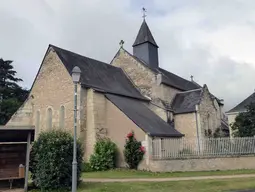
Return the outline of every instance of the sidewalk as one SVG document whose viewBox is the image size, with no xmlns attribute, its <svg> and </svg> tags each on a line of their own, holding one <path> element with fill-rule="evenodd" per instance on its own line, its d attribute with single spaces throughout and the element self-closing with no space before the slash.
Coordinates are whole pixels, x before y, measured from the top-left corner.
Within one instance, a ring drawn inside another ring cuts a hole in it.
<svg viewBox="0 0 255 192">
<path fill-rule="evenodd" d="M 205 176 L 187 177 L 182 177 L 156 178 L 134 178 L 116 179 L 97 178 L 96 179 L 92 178 L 83 178 L 82 181 L 85 182 L 98 182 L 96 183 L 105 182 L 156 182 L 175 181 L 183 181 L 194 180 L 198 180 L 217 179 L 226 179 L 245 178 L 250 178 L 255 177 L 255 174 L 243 174 L 241 175 L 234 175 L 216 176 Z"/>
</svg>

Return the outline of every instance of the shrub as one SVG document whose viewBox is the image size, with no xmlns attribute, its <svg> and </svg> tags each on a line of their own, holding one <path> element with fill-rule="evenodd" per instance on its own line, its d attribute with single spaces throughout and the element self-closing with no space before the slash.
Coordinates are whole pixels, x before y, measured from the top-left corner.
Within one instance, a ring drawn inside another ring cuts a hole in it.
<svg viewBox="0 0 255 192">
<path fill-rule="evenodd" d="M 73 138 L 70 134 L 66 132 L 53 130 L 54 131 L 45 132 L 41 133 L 38 138 L 34 143 L 32 147 L 30 159 L 31 160 L 30 167 L 31 175 L 34 185 L 39 188 L 43 191 L 51 191 L 55 189 L 70 189 L 72 182 L 72 170 L 73 148 Z M 77 174 L 78 182 L 80 177 L 83 153 L 81 142 L 77 141 Z"/>
<path fill-rule="evenodd" d="M 130 169 L 137 169 L 137 168 L 139 164 L 142 160 L 145 153 L 145 149 L 141 144 L 141 142 L 137 141 L 135 137 L 134 132 L 132 132 L 127 135 L 127 137 L 124 152 L 125 160 L 128 165 Z"/>
<path fill-rule="evenodd" d="M 90 163 L 86 162 L 84 162 L 82 163 L 82 167 L 81 171 L 84 172 L 92 172 L 93 170 L 91 167 Z"/>
<path fill-rule="evenodd" d="M 90 160 L 90 165 L 93 171 L 103 171 L 115 168 L 116 166 L 117 147 L 116 144 L 109 139 L 102 139 L 98 141 L 97 141 L 94 147 L 94 153 L 91 155 Z"/>
</svg>

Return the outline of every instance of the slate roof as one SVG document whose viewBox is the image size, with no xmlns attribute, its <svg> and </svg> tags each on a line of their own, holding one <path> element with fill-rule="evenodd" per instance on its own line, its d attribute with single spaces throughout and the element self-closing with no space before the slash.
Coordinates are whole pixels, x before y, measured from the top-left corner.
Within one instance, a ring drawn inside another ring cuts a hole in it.
<svg viewBox="0 0 255 192">
<path fill-rule="evenodd" d="M 161 73 L 162 75 L 162 83 L 163 83 L 170 86 L 174 87 L 183 91 L 184 91 L 201 88 L 202 87 L 195 82 L 190 81 L 183 78 L 166 70 L 159 67 L 157 68 L 150 67 L 146 62 L 133 55 L 126 50 L 125 51 L 125 52 L 135 59 L 135 60 L 139 62 L 143 65 L 151 70 L 156 73 Z"/>
<path fill-rule="evenodd" d="M 185 92 L 177 93 L 172 103 L 172 108 L 175 114 L 185 113 L 194 112 L 196 109 L 196 105 L 199 104 L 201 96 L 202 89 L 198 89 L 194 90 Z"/>
<path fill-rule="evenodd" d="M 246 111 L 246 106 L 253 102 L 255 102 L 255 92 L 253 93 L 248 97 L 236 106 L 227 112 L 225 113 L 238 112 L 242 112 Z"/>
<path fill-rule="evenodd" d="M 162 74 L 162 83 L 169 85 L 182 90 L 184 91 L 196 89 L 201 88 L 199 85 L 191 81 L 189 81 L 177 75 L 165 70 L 161 68 L 158 68 L 159 72 L 163 73 Z"/>
<path fill-rule="evenodd" d="M 145 132 L 151 136 L 164 137 L 182 137 L 183 135 L 175 129 L 174 128 L 174 127 L 167 123 L 152 111 L 142 102 L 135 99 L 124 97 L 122 97 L 110 94 L 106 94 L 106 97 L 115 105 L 126 115 L 139 127 Z"/>
<path fill-rule="evenodd" d="M 131 97 L 144 100 L 148 100 L 147 98 L 143 97 L 139 91 L 135 88 L 131 82 L 124 73 L 121 68 L 115 67 L 106 63 L 86 57 L 72 52 L 55 46 L 54 45 L 50 45 L 56 52 L 63 64 L 64 64 L 70 75 L 74 66 L 78 66 L 82 71 L 81 76 L 81 84 L 86 87 L 90 87 L 109 93 L 111 93 Z"/>
<path fill-rule="evenodd" d="M 162 75 L 162 83 L 167 85 L 178 89 L 182 91 L 186 91 L 203 88 L 199 84 L 194 81 L 190 81 L 183 78 L 166 70 L 159 67 L 157 68 L 153 68 L 149 66 L 146 62 L 133 55 L 126 50 L 124 51 L 136 60 L 136 61 L 141 63 L 144 66 L 148 68 L 153 71 L 153 72 L 158 74 L 161 73 Z M 216 98 L 217 102 L 218 100 L 219 105 L 223 105 L 220 99 L 216 97 L 212 94 L 210 93 L 212 97 L 212 98 Z"/>
<path fill-rule="evenodd" d="M 157 48 L 158 46 L 155 41 L 149 28 L 145 20 L 144 20 L 140 28 L 137 36 L 135 41 L 133 45 L 133 47 L 140 44 L 148 42 L 156 46 Z"/>
</svg>

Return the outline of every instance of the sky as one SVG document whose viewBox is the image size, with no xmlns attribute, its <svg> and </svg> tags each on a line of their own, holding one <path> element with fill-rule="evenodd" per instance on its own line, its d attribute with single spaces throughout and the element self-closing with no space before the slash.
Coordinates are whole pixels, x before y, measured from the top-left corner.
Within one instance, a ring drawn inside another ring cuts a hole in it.
<svg viewBox="0 0 255 192">
<path fill-rule="evenodd" d="M 161 67 L 187 79 L 193 74 L 195 81 L 202 85 L 207 84 L 210 91 L 219 98 L 224 100 L 226 110 L 230 109 L 254 92 L 255 72 L 255 0 L 249 0 L 140 0 L 39 0 L 0 0 L 0 58 L 7 60 L 12 60 L 18 76 L 23 79 L 22 86 L 30 88 L 49 44 L 55 45 L 101 61 L 109 63 L 119 49 L 119 43 L 122 38 L 125 42 L 124 48 L 132 53 L 132 45 L 142 22 L 142 6 L 148 10 L 146 20 L 159 47 L 159 61 Z"/>
</svg>

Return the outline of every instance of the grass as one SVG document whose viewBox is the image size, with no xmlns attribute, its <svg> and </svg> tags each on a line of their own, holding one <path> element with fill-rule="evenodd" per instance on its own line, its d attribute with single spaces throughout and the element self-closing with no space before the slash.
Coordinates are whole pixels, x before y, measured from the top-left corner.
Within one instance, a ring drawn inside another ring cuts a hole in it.
<svg viewBox="0 0 255 192">
<path fill-rule="evenodd" d="M 255 184 L 254 179 L 250 178 L 248 179 L 239 179 L 211 180 L 191 181 L 157 182 L 147 182 L 125 183 L 82 183 L 77 192 L 131 192 L 135 191 L 152 192 L 156 191 L 159 192 L 175 192 L 179 191 L 184 192 L 230 192 L 238 190 L 251 189 L 255 189 Z M 40 192 L 35 190 L 32 192 Z"/>
<path fill-rule="evenodd" d="M 178 177 L 185 177 L 204 176 L 223 175 L 229 175 L 248 174 L 255 174 L 255 170 L 239 170 L 219 171 L 210 171 L 190 172 L 182 172 L 162 173 L 156 173 L 145 171 L 136 171 L 124 169 L 115 169 L 117 170 L 113 170 L 101 172 L 88 172 L 82 173 L 82 177 L 85 178 L 106 178 L 111 179 L 109 178 L 115 179 L 115 178 L 119 179 L 123 178 L 159 178 Z"/>
</svg>

